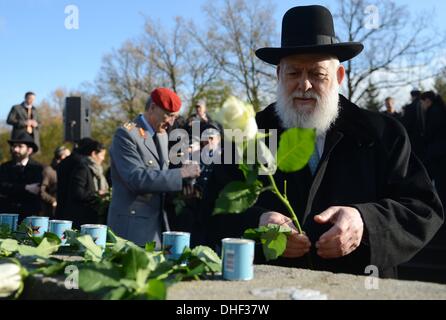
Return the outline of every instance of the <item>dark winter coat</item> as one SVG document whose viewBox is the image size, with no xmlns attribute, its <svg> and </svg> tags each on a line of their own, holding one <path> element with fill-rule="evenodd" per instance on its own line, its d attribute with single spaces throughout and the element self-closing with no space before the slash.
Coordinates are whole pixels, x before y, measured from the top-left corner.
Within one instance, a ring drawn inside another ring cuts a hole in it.
<svg viewBox="0 0 446 320">
<path fill-rule="evenodd" d="M 311 257 L 314 269 L 364 275 L 367 266 L 374 265 L 378 267 L 380 277 L 396 277 L 396 266 L 409 260 L 429 242 L 443 222 L 443 209 L 436 193 L 421 162 L 412 154 L 408 137 L 402 125 L 396 119 L 377 113 L 373 113 L 359 108 L 340 95 L 340 115 L 331 129 L 327 132 L 324 151 L 314 178 L 308 166 L 298 172 L 287 174 L 277 171 L 274 177 L 280 189 L 286 179 L 288 184 L 288 198 L 296 212 L 303 228 L 312 243 Z M 203 242 L 217 249 L 223 237 L 240 237 L 246 228 L 258 226 L 260 214 L 267 211 L 287 212 L 281 203 L 269 192 L 263 192 L 255 206 L 241 215 L 228 215 L 210 216 L 219 191 L 230 181 L 243 179 L 241 172 L 234 165 L 221 165 L 216 167 L 210 180 L 201 211 L 202 217 L 202 232 L 206 232 Z M 314 222 L 313 217 L 331 206 L 349 206 L 358 209 L 363 219 L 365 230 L 363 241 L 357 249 L 348 255 L 337 259 L 322 259 L 316 253 L 314 245 L 321 235 L 330 228 L 332 224 L 320 225 Z M 256 117 L 259 128 L 278 129 L 279 135 L 283 130 L 274 111 L 274 106 L 270 105 Z M 308 267 L 307 257 L 300 258 L 279 258 L 274 264 L 292 267 Z M 256 247 L 256 263 L 265 263 L 260 249 Z"/>
<path fill-rule="evenodd" d="M 43 166 L 39 163 L 31 159 L 30 158 L 26 166 L 17 166 L 14 161 L 9 161 L 0 165 L 0 211 L 6 213 L 19 213 L 21 219 L 27 216 L 36 215 L 40 214 L 41 210 L 41 203 L 40 196 L 32 194 L 25 190 L 25 186 L 29 184 L 41 183 L 42 177 Z"/>
</svg>

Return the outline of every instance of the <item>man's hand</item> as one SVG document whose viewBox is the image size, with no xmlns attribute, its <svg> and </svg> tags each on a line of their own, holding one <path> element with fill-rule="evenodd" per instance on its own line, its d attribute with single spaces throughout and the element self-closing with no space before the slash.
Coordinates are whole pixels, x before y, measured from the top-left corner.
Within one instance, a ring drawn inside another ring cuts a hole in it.
<svg viewBox="0 0 446 320">
<path fill-rule="evenodd" d="M 283 256 L 289 258 L 295 258 L 300 257 L 307 253 L 310 249 L 311 243 L 307 236 L 303 234 L 299 234 L 292 221 L 290 218 L 277 212 L 266 212 L 261 215 L 259 223 L 259 226 L 261 226 L 269 224 L 286 225 L 291 228 L 292 232 L 291 235 L 288 236 L 286 249 L 284 252 Z"/>
<path fill-rule="evenodd" d="M 357 209 L 350 207 L 331 207 L 314 217 L 315 222 L 320 224 L 331 223 L 334 225 L 330 229 L 321 236 L 316 244 L 317 254 L 321 257 L 327 259 L 336 258 L 348 255 L 360 245 L 364 230 L 364 226 L 361 215 Z"/>
<path fill-rule="evenodd" d="M 182 178 L 196 178 L 200 176 L 200 172 L 201 173 L 199 164 L 195 163 L 191 163 L 189 164 L 184 164 L 181 168 L 181 174 Z"/>
<path fill-rule="evenodd" d="M 32 194 L 37 195 L 40 193 L 40 184 L 38 183 L 33 183 L 35 184 L 31 184 L 25 185 L 25 190 Z"/>
</svg>

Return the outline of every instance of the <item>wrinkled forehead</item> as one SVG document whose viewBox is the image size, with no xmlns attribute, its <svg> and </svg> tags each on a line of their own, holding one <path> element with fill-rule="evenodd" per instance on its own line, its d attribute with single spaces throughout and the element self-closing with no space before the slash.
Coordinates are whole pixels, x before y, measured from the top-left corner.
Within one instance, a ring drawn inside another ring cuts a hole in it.
<svg viewBox="0 0 446 320">
<path fill-rule="evenodd" d="M 286 66 L 295 67 L 303 67 L 307 68 L 314 67 L 323 67 L 328 69 L 330 66 L 334 65 L 334 61 L 336 61 L 336 58 L 332 56 L 323 54 L 298 54 L 285 57 L 281 60 L 280 65 L 282 67 L 288 67 Z"/>
</svg>

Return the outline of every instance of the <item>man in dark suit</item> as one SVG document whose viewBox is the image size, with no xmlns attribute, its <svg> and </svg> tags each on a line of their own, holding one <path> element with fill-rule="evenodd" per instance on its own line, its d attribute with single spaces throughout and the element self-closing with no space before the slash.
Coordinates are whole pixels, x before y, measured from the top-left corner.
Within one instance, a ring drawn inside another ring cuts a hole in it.
<svg viewBox="0 0 446 320">
<path fill-rule="evenodd" d="M 409 260 L 431 240 L 443 222 L 443 211 L 439 198 L 421 162 L 413 155 L 407 134 L 402 125 L 391 117 L 361 109 L 338 92 L 345 77 L 345 69 L 341 63 L 353 58 L 363 50 L 363 44 L 355 42 L 339 43 L 335 35 L 332 16 L 329 10 L 321 6 L 304 6 L 290 9 L 283 18 L 282 33 L 282 46 L 278 48 L 263 48 L 256 51 L 257 57 L 266 62 L 277 66 L 278 88 L 276 101 L 255 116 L 259 128 L 277 130 L 279 136 L 289 128 L 314 128 L 317 136 L 315 150 L 308 164 L 300 171 L 288 173 L 277 170 L 274 175 L 277 186 L 283 186 L 287 180 L 287 198 L 297 214 L 305 234 L 299 233 L 287 213 L 287 209 L 271 191 L 262 193 L 254 206 L 241 215 L 219 215 L 209 217 L 203 222 L 209 245 L 216 246 L 224 237 L 240 237 L 245 229 L 268 224 L 288 225 L 293 231 L 289 236 L 284 254 L 274 263 L 291 267 L 309 267 L 307 256 L 311 257 L 313 269 L 340 273 L 365 274 L 370 266 L 375 267 L 379 277 L 395 277 L 397 266 Z M 243 179 L 243 173 L 234 165 L 221 165 L 216 167 L 209 180 L 203 212 L 211 212 L 218 193 L 228 182 Z M 265 263 L 261 256 L 256 261 Z M 269 184 L 267 179 L 263 179 L 264 185 Z"/>
<path fill-rule="evenodd" d="M 40 147 L 39 130 L 40 123 L 38 114 L 36 109 L 33 105 L 35 98 L 35 93 L 31 92 L 27 92 L 25 95 L 25 100 L 21 104 L 15 105 L 11 108 L 10 112 L 7 118 L 7 124 L 12 125 L 13 127 L 11 135 L 11 139 L 15 139 L 25 133 L 29 134 L 33 139 L 38 148 Z"/>
<path fill-rule="evenodd" d="M 426 165 L 426 148 L 425 133 L 426 129 L 425 122 L 425 115 L 420 102 L 421 91 L 417 90 L 412 90 L 410 94 L 411 96 L 411 103 L 403 107 L 403 116 L 401 120 L 408 134 L 409 139 L 411 144 L 412 150 L 420 159 Z"/>
<path fill-rule="evenodd" d="M 30 136 L 25 132 L 13 139 L 8 141 L 11 147 L 12 160 L 2 164 L 0 167 L 0 192 L 1 200 L 0 211 L 8 213 L 19 213 L 21 218 L 32 215 L 38 215 L 41 210 L 41 206 L 39 194 L 43 168 L 42 165 L 30 158 L 32 154 L 38 151 L 38 147 Z"/>
</svg>

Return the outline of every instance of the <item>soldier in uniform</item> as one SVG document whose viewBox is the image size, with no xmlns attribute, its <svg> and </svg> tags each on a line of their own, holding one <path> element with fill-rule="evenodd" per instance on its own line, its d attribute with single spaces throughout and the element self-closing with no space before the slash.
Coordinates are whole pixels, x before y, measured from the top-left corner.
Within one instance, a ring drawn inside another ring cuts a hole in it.
<svg viewBox="0 0 446 320">
<path fill-rule="evenodd" d="M 168 150 L 168 136 L 166 132 L 175 122 L 181 107 L 181 100 L 175 93 L 166 88 L 158 88 L 153 90 L 147 102 L 144 114 L 140 114 L 133 122 L 126 123 L 116 131 L 110 150 L 111 166 L 111 175 L 113 187 L 112 198 L 108 214 L 108 225 L 118 235 L 135 243 L 142 246 L 147 242 L 156 241 L 158 248 L 160 245 L 161 231 L 170 229 L 163 208 L 163 193 L 181 191 L 183 187 L 183 179 L 199 177 L 200 173 L 199 164 L 186 164 L 179 168 L 169 169 Z"/>
</svg>

